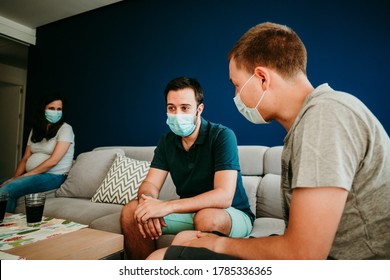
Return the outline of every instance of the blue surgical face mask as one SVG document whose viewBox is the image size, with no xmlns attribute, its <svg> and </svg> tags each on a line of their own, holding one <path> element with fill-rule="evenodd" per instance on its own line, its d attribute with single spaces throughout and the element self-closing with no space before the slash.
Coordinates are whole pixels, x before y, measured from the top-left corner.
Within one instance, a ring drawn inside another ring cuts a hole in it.
<svg viewBox="0 0 390 280">
<path fill-rule="evenodd" d="M 45 117 L 47 121 L 53 124 L 57 123 L 62 117 L 62 111 L 55 110 L 51 110 L 47 109 L 46 111 L 45 109 Z"/>
<path fill-rule="evenodd" d="M 167 119 L 166 124 L 170 127 L 171 131 L 177 135 L 182 137 L 186 137 L 192 134 L 194 131 L 196 127 L 196 122 L 194 122 L 194 115 L 192 114 L 173 114 L 167 113 Z"/>
<path fill-rule="evenodd" d="M 234 97 L 234 101 L 237 108 L 240 113 L 249 121 L 255 124 L 267 124 L 271 122 L 266 122 L 257 109 L 266 93 L 266 91 L 264 91 L 259 100 L 257 104 L 254 108 L 248 108 L 245 104 L 241 99 L 240 96 L 244 88 L 247 84 L 255 75 L 254 73 L 244 84 L 241 89 L 239 93 Z"/>
</svg>

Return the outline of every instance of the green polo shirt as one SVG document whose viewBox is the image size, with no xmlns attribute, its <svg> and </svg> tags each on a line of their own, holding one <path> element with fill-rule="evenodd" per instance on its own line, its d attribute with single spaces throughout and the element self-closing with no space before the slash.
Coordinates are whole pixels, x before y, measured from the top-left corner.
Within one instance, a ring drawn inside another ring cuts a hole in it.
<svg viewBox="0 0 390 280">
<path fill-rule="evenodd" d="M 151 167 L 164 170 L 169 171 L 176 187 L 176 191 L 180 198 L 185 198 L 192 197 L 211 190 L 214 188 L 214 178 L 215 172 L 222 170 L 237 170 L 238 174 L 235 194 L 233 199 L 232 206 L 233 207 L 247 213 L 253 223 L 255 217 L 250 208 L 248 198 L 244 189 L 240 169 L 236 137 L 232 130 L 222 125 L 213 123 L 201 118 L 201 125 L 198 137 L 188 152 L 182 147 L 181 137 L 169 132 L 162 136 L 155 150 L 153 159 L 151 163 Z"/>
</svg>

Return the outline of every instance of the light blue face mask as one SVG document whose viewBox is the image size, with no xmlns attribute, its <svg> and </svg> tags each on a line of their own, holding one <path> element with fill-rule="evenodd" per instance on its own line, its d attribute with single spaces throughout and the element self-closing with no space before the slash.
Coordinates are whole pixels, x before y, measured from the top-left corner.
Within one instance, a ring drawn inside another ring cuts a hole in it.
<svg viewBox="0 0 390 280">
<path fill-rule="evenodd" d="M 47 120 L 49 122 L 53 124 L 57 123 L 62 117 L 62 111 L 52 110 L 48 110 L 50 109 L 46 110 L 45 111 L 45 117 Z"/>
<path fill-rule="evenodd" d="M 247 84 L 255 75 L 254 73 L 244 84 L 241 89 L 239 93 L 233 99 L 238 110 L 247 120 L 255 124 L 267 124 L 271 123 L 264 120 L 264 119 L 257 109 L 266 93 L 266 91 L 264 91 L 259 100 L 257 104 L 254 108 L 248 108 L 243 101 L 242 101 L 240 96 L 243 90 Z"/>
<path fill-rule="evenodd" d="M 194 115 L 192 114 L 171 114 L 167 113 L 168 118 L 166 122 L 172 131 L 174 133 L 179 136 L 184 137 L 191 135 L 194 131 L 196 127 L 196 123 L 194 121 Z"/>
</svg>

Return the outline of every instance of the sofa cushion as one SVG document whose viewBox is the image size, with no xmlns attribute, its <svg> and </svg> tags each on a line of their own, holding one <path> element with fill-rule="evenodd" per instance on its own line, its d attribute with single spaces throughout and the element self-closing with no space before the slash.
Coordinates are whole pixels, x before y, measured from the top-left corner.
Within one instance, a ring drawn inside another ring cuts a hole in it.
<svg viewBox="0 0 390 280">
<path fill-rule="evenodd" d="M 44 216 L 60 218 L 73 221 L 79 223 L 89 225 L 93 221 L 101 217 L 112 214 L 116 213 L 120 213 L 123 207 L 122 205 L 102 203 L 94 203 L 89 200 L 91 199 L 61 197 L 52 198 L 46 199 L 44 210 Z"/>
<path fill-rule="evenodd" d="M 124 154 L 123 150 L 117 149 L 109 149 L 111 150 L 94 151 L 83 153 L 78 156 L 68 175 L 67 179 L 65 181 L 56 192 L 56 197 L 67 197 L 90 198 L 94 195 L 105 177 L 115 158 L 117 153 Z"/>
<path fill-rule="evenodd" d="M 272 174 L 266 174 L 261 181 L 257 193 L 257 202 L 256 217 L 267 217 L 278 218 L 283 219 L 282 202 L 281 188 L 280 185 L 281 176 Z"/>
<path fill-rule="evenodd" d="M 121 234 L 122 234 L 121 226 L 120 221 L 121 212 L 111 214 L 100 217 L 92 221 L 89 225 L 90 228 L 105 231 Z"/>
<path fill-rule="evenodd" d="M 268 148 L 269 147 L 263 146 L 255 146 L 257 145 L 250 146 L 246 146 L 238 146 L 238 151 L 241 170 L 242 175 L 256 176 L 260 176 L 264 174 L 263 161 L 264 155 Z"/>
<path fill-rule="evenodd" d="M 281 175 L 281 158 L 283 150 L 283 146 L 276 146 L 268 149 L 267 150 L 264 155 L 264 174 L 268 174 L 269 173 L 279 175 Z"/>
<path fill-rule="evenodd" d="M 255 220 L 252 230 L 249 236 L 252 237 L 264 237 L 269 236 L 274 234 L 279 235 L 283 235 L 285 230 L 285 224 L 284 220 L 275 218 L 259 218 Z"/>
<path fill-rule="evenodd" d="M 170 200 L 177 199 L 181 198 L 177 195 L 176 190 L 176 188 L 171 177 L 170 173 L 168 173 L 167 177 L 163 185 L 159 194 L 159 199 L 164 200 Z"/>
<path fill-rule="evenodd" d="M 125 204 L 137 197 L 139 187 L 149 171 L 150 166 L 150 162 L 132 159 L 118 153 L 112 165 L 98 190 L 96 191 L 91 200 L 93 202 L 99 202 L 119 204 Z"/>
<path fill-rule="evenodd" d="M 248 199 L 251 211 L 256 215 L 256 209 L 257 205 L 256 196 L 261 179 L 261 177 L 259 176 L 242 176 L 243 183 Z"/>
</svg>

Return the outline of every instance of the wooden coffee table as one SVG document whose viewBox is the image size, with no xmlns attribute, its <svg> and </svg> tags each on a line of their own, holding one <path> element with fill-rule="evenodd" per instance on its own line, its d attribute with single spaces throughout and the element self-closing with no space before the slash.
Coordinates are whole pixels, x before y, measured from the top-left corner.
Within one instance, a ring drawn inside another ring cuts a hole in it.
<svg viewBox="0 0 390 280">
<path fill-rule="evenodd" d="M 3 251 L 7 253 L 24 257 L 28 260 L 93 260 L 109 258 L 114 255 L 123 255 L 123 235 L 89 228 L 85 228 L 51 238 Z"/>
</svg>

